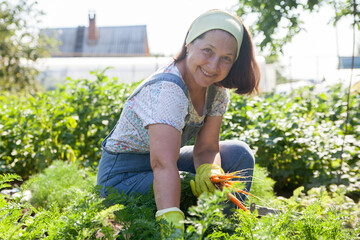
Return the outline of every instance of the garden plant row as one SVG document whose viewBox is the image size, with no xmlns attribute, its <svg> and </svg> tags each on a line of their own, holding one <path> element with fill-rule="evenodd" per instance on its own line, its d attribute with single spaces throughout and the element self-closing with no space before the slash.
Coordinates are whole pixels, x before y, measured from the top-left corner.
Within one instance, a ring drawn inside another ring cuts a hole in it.
<svg viewBox="0 0 360 240">
<path fill-rule="evenodd" d="M 346 97 L 340 86 L 336 85 L 325 93 L 315 93 L 314 87 L 304 88 L 293 92 L 289 95 L 268 94 L 252 97 L 232 95 L 229 109 L 225 116 L 221 135 L 222 139 L 240 139 L 245 141 L 255 150 L 256 162 L 267 169 L 276 183 L 276 188 L 293 190 L 300 186 L 310 187 L 330 184 L 337 181 L 337 174 L 341 173 L 341 183 L 355 184 L 359 178 L 360 154 L 360 93 L 351 94 L 348 131 L 345 141 L 343 153 L 343 164 L 340 170 L 340 155 L 344 137 L 344 126 L 346 110 Z M 3 94 L 0 98 L 0 173 L 16 173 L 25 179 L 49 166 L 53 160 L 76 160 L 85 166 L 95 169 L 101 156 L 101 142 L 114 126 L 120 115 L 124 102 L 138 84 L 118 84 L 115 79 L 110 79 L 101 72 L 94 72 L 95 80 L 82 79 L 74 80 L 70 79 L 55 91 L 47 92 L 34 96 L 20 98 Z"/>
<path fill-rule="evenodd" d="M 257 96 L 245 96 L 231 95 L 231 102 L 222 127 L 221 139 L 240 139 L 246 142 L 254 149 L 257 162 L 252 193 L 260 197 L 261 201 L 248 197 L 246 207 L 252 202 L 281 210 L 279 215 L 257 218 L 255 214 L 237 211 L 231 216 L 222 213 L 227 194 L 220 192 L 212 196 L 201 196 L 198 200 L 192 196 L 189 186 L 190 176 L 184 174 L 182 188 L 182 209 L 186 216 L 186 227 L 185 239 L 287 239 L 290 235 L 295 239 L 315 239 L 322 237 L 328 239 L 356 239 L 360 233 L 359 223 L 360 211 L 359 203 L 360 129 L 360 93 L 351 94 L 348 131 L 343 145 L 346 108 L 346 97 L 339 84 L 324 92 L 318 92 L 314 86 L 297 90 L 288 95 L 264 94 Z M 126 100 L 137 84 L 119 84 L 116 79 L 109 79 L 104 72 L 94 72 L 94 79 L 71 79 L 54 91 L 40 93 L 35 96 L 19 97 L 5 93 L 0 96 L 0 190 L 8 187 L 7 183 L 17 179 L 24 179 L 19 198 L 0 194 L 0 239 L 91 239 L 112 238 L 115 234 L 121 239 L 159 239 L 159 227 L 154 220 L 156 210 L 153 194 L 127 197 L 114 192 L 108 199 L 102 199 L 98 196 L 95 184 L 95 173 L 101 153 L 100 143 L 115 124 Z M 274 187 L 277 193 L 292 192 L 292 198 L 275 197 L 273 191 Z M 31 200 L 24 200 L 23 195 L 29 189 L 32 195 Z M 343 148 L 343 163 L 340 157 Z"/>
</svg>

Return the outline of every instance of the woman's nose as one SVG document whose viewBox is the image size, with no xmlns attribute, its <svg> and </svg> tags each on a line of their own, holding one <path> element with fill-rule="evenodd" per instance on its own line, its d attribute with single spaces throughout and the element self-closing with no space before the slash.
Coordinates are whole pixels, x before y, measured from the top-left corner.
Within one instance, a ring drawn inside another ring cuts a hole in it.
<svg viewBox="0 0 360 240">
<path fill-rule="evenodd" d="M 219 58 L 215 56 L 214 56 L 210 58 L 208 62 L 209 70 L 214 71 L 212 72 L 217 72 L 219 69 Z"/>
</svg>

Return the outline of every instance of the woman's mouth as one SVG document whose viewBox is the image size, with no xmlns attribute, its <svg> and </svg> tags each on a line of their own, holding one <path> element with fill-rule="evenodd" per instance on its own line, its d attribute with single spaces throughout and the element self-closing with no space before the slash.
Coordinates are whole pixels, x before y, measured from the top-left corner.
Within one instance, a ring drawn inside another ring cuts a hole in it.
<svg viewBox="0 0 360 240">
<path fill-rule="evenodd" d="M 204 69 L 202 68 L 200 68 L 201 71 L 205 76 L 209 77 L 213 77 L 214 75 L 215 74 L 211 74 Z"/>
</svg>

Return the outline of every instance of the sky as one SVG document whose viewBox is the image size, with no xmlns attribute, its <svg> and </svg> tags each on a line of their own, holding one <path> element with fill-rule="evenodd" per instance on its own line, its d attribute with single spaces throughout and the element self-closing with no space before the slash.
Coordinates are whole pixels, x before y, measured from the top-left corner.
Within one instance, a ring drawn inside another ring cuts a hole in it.
<svg viewBox="0 0 360 240">
<path fill-rule="evenodd" d="M 45 15 L 41 18 L 42 22 L 40 27 L 46 27 L 50 28 L 59 27 L 76 27 L 80 25 L 88 26 L 88 15 L 89 11 L 95 11 L 97 26 L 147 25 L 147 30 L 150 52 L 153 54 L 162 54 L 167 56 L 175 54 L 180 48 L 183 42 L 188 28 L 193 20 L 198 16 L 207 10 L 217 8 L 235 12 L 238 5 L 238 0 L 132 0 L 128 1 L 118 0 L 37 0 L 38 8 L 44 11 Z M 337 30 L 338 41 L 336 41 L 336 31 L 334 27 L 328 23 L 331 17 L 332 12 L 332 8 L 324 8 L 320 13 L 302 14 L 302 18 L 305 22 L 304 26 L 306 30 L 295 37 L 292 43 L 283 48 L 285 56 L 336 56 L 339 51 L 339 55 L 351 55 L 352 51 L 352 36 L 350 23 L 350 19 L 342 20 L 339 24 Z M 245 18 L 245 25 L 248 23 Z"/>
</svg>

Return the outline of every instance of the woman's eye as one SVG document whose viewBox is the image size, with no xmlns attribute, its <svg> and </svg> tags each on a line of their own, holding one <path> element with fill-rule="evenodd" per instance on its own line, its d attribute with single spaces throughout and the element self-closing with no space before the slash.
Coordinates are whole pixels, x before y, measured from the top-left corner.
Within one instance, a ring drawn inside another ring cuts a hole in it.
<svg viewBox="0 0 360 240">
<path fill-rule="evenodd" d="M 204 51 L 206 53 L 211 53 L 213 51 L 211 49 L 207 48 L 205 48 Z"/>
<path fill-rule="evenodd" d="M 227 62 L 232 62 L 232 59 L 229 57 L 224 57 L 223 59 Z"/>
</svg>

